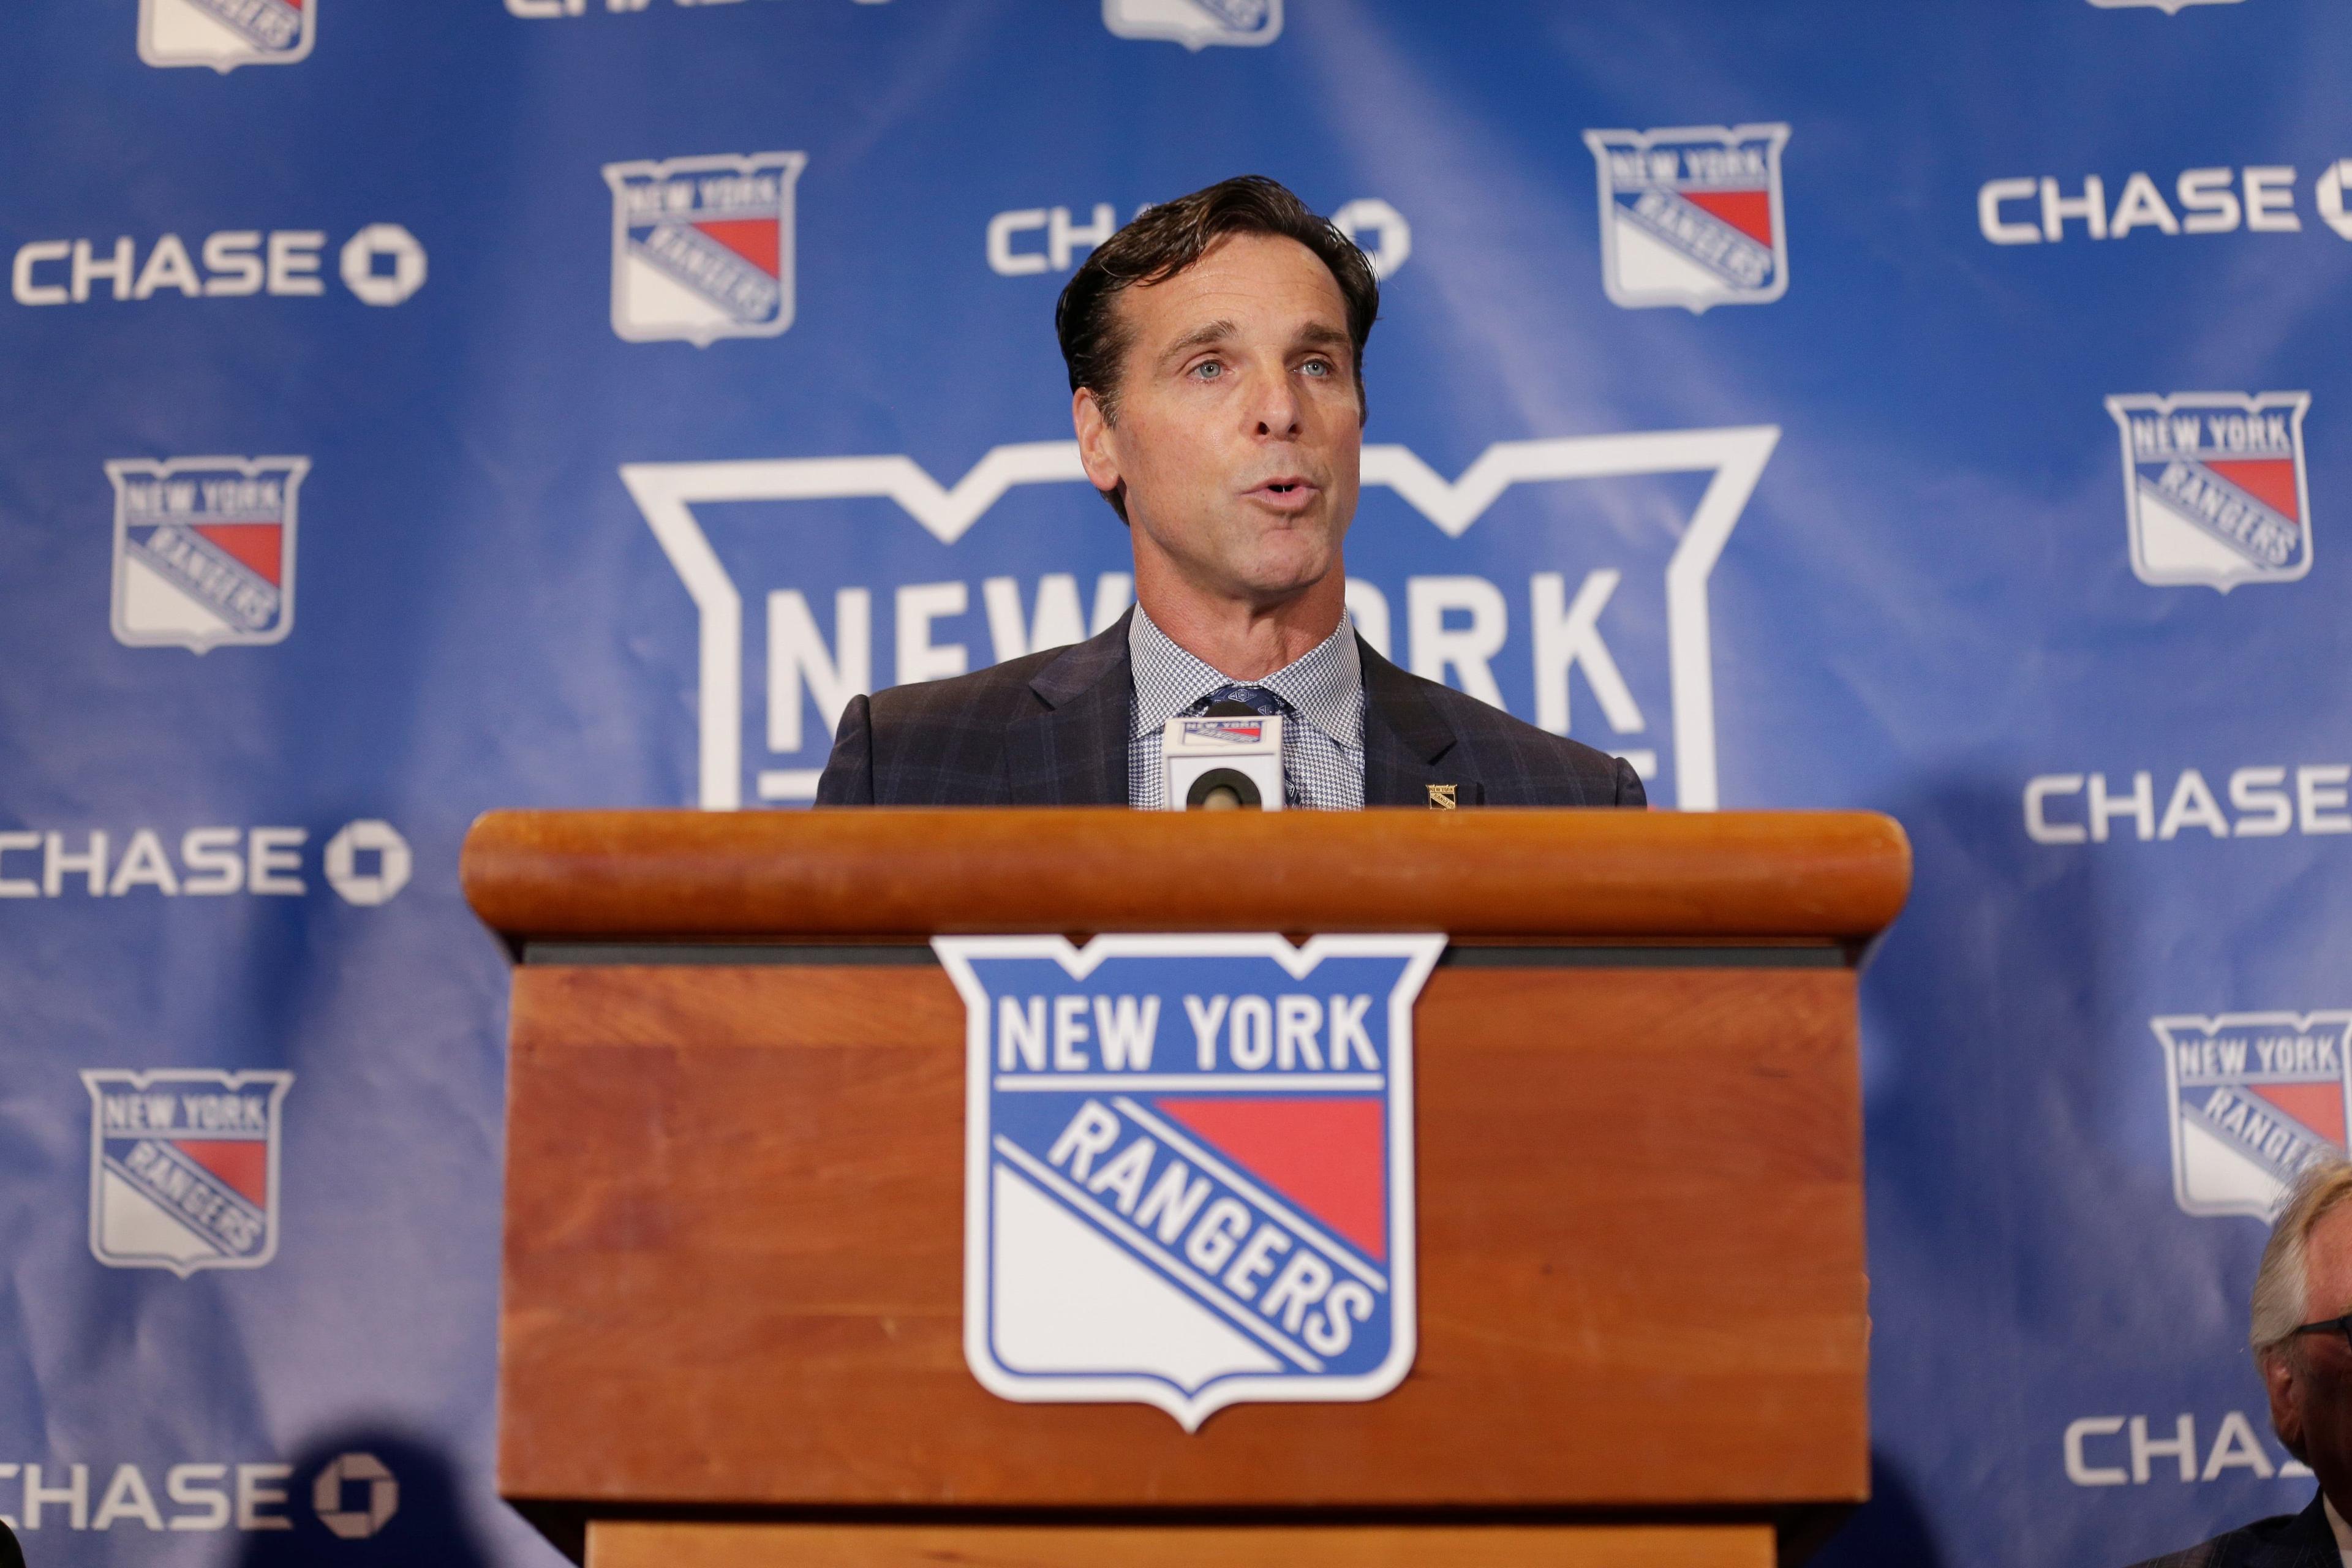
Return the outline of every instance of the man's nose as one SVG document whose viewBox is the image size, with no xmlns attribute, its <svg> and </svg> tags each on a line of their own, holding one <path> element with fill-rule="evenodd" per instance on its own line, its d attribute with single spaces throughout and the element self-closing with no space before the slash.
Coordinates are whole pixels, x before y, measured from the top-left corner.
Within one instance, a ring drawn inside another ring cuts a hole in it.
<svg viewBox="0 0 2352 1568">
<path fill-rule="evenodd" d="M 1249 408 L 1257 435 L 1285 439 L 1298 435 L 1303 418 L 1303 401 L 1286 367 L 1276 366 L 1254 375 Z"/>
</svg>

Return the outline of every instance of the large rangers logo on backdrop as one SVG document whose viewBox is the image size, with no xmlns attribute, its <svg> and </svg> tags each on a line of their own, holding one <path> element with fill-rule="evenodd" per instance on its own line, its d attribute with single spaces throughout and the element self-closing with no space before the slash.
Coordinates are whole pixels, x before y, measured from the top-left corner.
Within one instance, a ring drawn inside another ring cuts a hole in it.
<svg viewBox="0 0 2352 1568">
<path fill-rule="evenodd" d="M 2302 426 L 2311 397 L 2305 391 L 2252 395 L 2213 393 L 2110 395 L 2105 404 L 2120 429 L 2132 565 L 2140 580 L 2157 585 L 2205 584 L 2225 593 L 2241 583 L 2294 581 L 2309 572 L 2313 550 Z"/>
<path fill-rule="evenodd" d="M 153 67 L 204 66 L 225 72 L 245 64 L 296 62 L 309 57 L 314 38 L 317 0 L 141 0 L 138 45 L 141 60 Z"/>
<path fill-rule="evenodd" d="M 100 1263 L 113 1267 L 165 1268 L 181 1276 L 207 1268 L 255 1268 L 269 1262 L 277 1248 L 279 1209 L 280 1108 L 293 1075 L 282 1070 L 161 1069 L 150 1072 L 96 1068 L 80 1074 L 91 1098 L 89 1247 Z"/>
<path fill-rule="evenodd" d="M 1209 45 L 1265 45 L 1278 37 L 1283 26 L 1282 0 L 1103 0 L 1103 18 L 1109 31 L 1121 37 L 1175 40 L 1195 52 Z"/>
<path fill-rule="evenodd" d="M 116 459 L 105 465 L 115 496 L 112 630 L 128 646 L 181 646 L 200 653 L 223 644 L 271 644 L 283 639 L 292 628 L 297 495 L 310 462 L 303 457 Z"/>
<path fill-rule="evenodd" d="M 614 196 L 612 323 L 616 334 L 629 342 L 686 341 L 703 347 L 720 338 L 776 336 L 793 322 L 794 189 L 805 154 L 781 152 L 618 163 L 602 170 Z"/>
<path fill-rule="evenodd" d="M 2243 1215 L 2268 1219 L 2294 1174 L 2314 1161 L 2345 1152 L 2348 1106 L 2352 1106 L 2351 1011 L 2305 1013 L 2271 1012 L 2158 1017 L 2150 1023 L 2166 1058 L 2177 1200 L 2183 1211 L 2199 1215 Z"/>
<path fill-rule="evenodd" d="M 916 538 L 953 548 L 992 511 L 1035 486 L 1088 494 L 1076 442 L 1062 440 L 998 445 L 949 485 L 903 453 L 623 465 L 619 474 L 697 608 L 698 803 L 707 809 L 813 799 L 833 728 L 854 693 L 962 671 L 969 648 L 926 649 L 932 619 L 984 605 L 998 660 L 1076 641 L 1115 622 L 1131 595 L 1124 572 L 1099 575 L 1087 616 L 1075 574 L 1050 571 L 1038 581 L 1033 620 L 1013 579 L 904 583 L 897 588 L 897 670 L 877 668 L 874 595 L 859 586 L 829 595 L 835 633 L 823 649 L 809 595 L 765 565 L 730 566 L 707 523 L 739 517 L 764 535 L 790 520 L 837 530 L 860 514 L 845 507 L 812 510 L 803 503 L 887 500 L 921 530 Z M 1556 568 L 1529 574 L 1521 647 L 1533 658 L 1532 702 L 1523 714 L 1557 733 L 1574 733 L 1625 756 L 1653 786 L 1653 798 L 1695 811 L 1718 805 L 1708 581 L 1779 440 L 1778 427 L 1761 426 L 1496 441 L 1452 479 L 1402 444 L 1366 444 L 1360 477 L 1370 504 L 1401 507 L 1436 531 L 1427 544 L 1441 552 L 1524 487 L 1691 474 L 1706 478 L 1687 517 L 1674 517 L 1662 573 L 1598 540 L 1605 554 L 1578 578 Z M 1370 644 L 1433 679 L 1448 679 L 1499 707 L 1506 701 L 1486 660 L 1506 640 L 1510 609 L 1494 584 L 1465 574 L 1413 577 L 1395 607 L 1376 583 L 1350 580 L 1349 607 Z M 1638 574 L 1658 596 L 1658 642 L 1639 666 L 1621 667 L 1603 636 L 1603 612 Z M 1570 673 L 1580 670 L 1598 724 L 1570 730 Z M 746 623 L 767 633 L 762 657 Z M 813 702 L 823 727 L 803 722 Z"/>
<path fill-rule="evenodd" d="M 1276 935 L 1100 937 L 1080 951 L 1058 937 L 940 938 L 933 944 L 967 1005 L 969 1053 L 965 1339 L 967 1362 L 983 1385 L 1006 1399 L 1038 1402 L 1142 1401 L 1164 1409 L 1190 1431 L 1217 1409 L 1240 1401 L 1367 1401 L 1395 1388 L 1415 1350 L 1411 1020 L 1413 1002 L 1444 943 L 1442 936 L 1319 937 L 1300 949 Z"/>
<path fill-rule="evenodd" d="M 1788 261 L 1780 161 L 1790 127 L 1778 123 L 1646 131 L 1587 131 L 1583 135 L 1597 164 L 1604 289 L 1610 300 L 1624 309 L 1679 305 L 1698 313 L 1722 303 L 1765 303 L 1780 298 L 1786 288 Z"/>
</svg>

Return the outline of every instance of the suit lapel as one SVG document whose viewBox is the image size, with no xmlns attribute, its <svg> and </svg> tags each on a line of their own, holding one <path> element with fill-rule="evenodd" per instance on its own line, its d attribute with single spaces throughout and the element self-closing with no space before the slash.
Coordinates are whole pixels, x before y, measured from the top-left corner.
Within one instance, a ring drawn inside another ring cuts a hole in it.
<svg viewBox="0 0 2352 1568">
<path fill-rule="evenodd" d="M 2340 1557 L 2332 1530 L 2325 1515 L 2322 1499 L 2317 1495 L 2289 1529 L 2244 1557 L 2242 1568 L 2339 1568 Z"/>
<path fill-rule="evenodd" d="M 1128 637 L 1129 617 L 1123 615 L 1112 627 L 1049 661 L 1029 683 L 1046 710 L 1020 719 L 1006 731 L 1005 756 L 1007 804 L 1049 805 L 1129 805 L 1128 754 L 1132 691 Z"/>
<path fill-rule="evenodd" d="M 1461 805 L 1480 804 L 1480 784 L 1438 765 L 1455 746 L 1457 736 L 1408 675 L 1376 652 L 1359 637 L 1359 650 L 1365 693 L 1365 803 L 1367 806 L 1431 806 L 1431 784 L 1455 784 Z"/>
</svg>

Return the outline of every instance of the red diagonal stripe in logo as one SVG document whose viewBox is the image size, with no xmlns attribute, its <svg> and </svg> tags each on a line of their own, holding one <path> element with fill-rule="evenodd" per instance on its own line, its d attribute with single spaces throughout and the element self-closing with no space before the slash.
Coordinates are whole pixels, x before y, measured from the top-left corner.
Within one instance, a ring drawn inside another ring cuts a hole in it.
<svg viewBox="0 0 2352 1568">
<path fill-rule="evenodd" d="M 1765 190 L 1685 191 L 1679 193 L 1684 198 L 1769 248 L 1773 242 L 1769 192 Z"/>
<path fill-rule="evenodd" d="M 172 1145 L 258 1207 L 267 1207 L 267 1177 L 268 1142 L 259 1140 L 173 1140 Z"/>
<path fill-rule="evenodd" d="M 2300 521 L 2294 462 L 2291 459 L 2225 459 L 2207 458 L 2204 465 L 2219 476 L 2288 518 Z"/>
<path fill-rule="evenodd" d="M 761 269 L 769 278 L 780 278 L 780 225 L 774 218 L 702 220 L 692 226 Z"/>
<path fill-rule="evenodd" d="M 1160 1099 L 1154 1102 L 1159 1110 L 1203 1139 L 1276 1190 L 1276 1194 L 1380 1262 L 1386 1262 L 1385 1102 L 1378 1097 L 1299 1098 L 1254 1096 L 1248 1099 Z"/>
<path fill-rule="evenodd" d="M 2346 1144 L 2347 1121 L 2343 1089 L 2332 1083 L 2299 1084 L 2249 1084 L 2243 1085 L 2246 1092 L 2261 1097 L 2340 1147 Z"/>
<path fill-rule="evenodd" d="M 281 586 L 283 528 L 275 523 L 216 523 L 194 525 L 194 531 L 270 583 L 274 586 Z"/>
</svg>

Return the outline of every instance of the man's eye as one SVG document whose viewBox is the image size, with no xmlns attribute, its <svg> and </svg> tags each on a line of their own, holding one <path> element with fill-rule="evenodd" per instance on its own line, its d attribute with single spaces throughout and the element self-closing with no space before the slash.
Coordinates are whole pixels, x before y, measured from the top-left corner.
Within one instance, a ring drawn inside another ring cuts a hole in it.
<svg viewBox="0 0 2352 1568">
<path fill-rule="evenodd" d="M 1328 361 L 1320 360 L 1311 360 L 1302 364 L 1302 371 L 1318 377 L 1327 377 L 1333 374 L 1333 368 Z"/>
<path fill-rule="evenodd" d="M 1221 363 L 1213 360 L 1202 362 L 1194 367 L 1193 374 L 1198 379 L 1208 380 L 1217 379 L 1222 376 L 1223 367 Z"/>
</svg>

